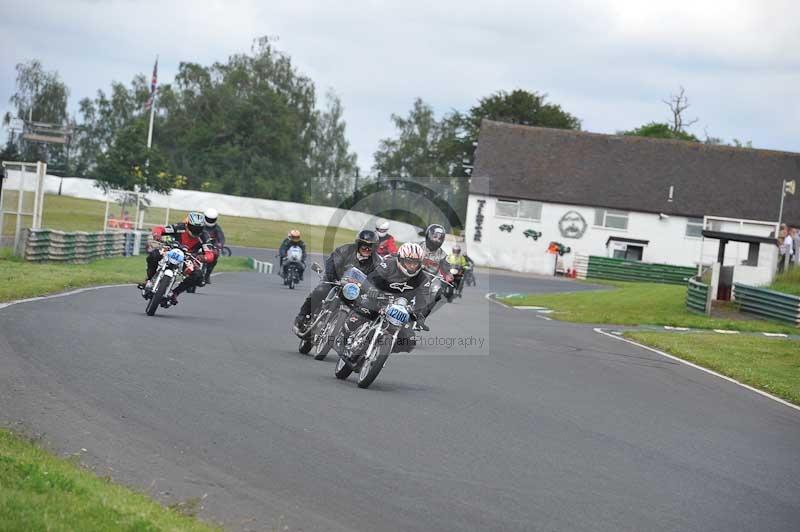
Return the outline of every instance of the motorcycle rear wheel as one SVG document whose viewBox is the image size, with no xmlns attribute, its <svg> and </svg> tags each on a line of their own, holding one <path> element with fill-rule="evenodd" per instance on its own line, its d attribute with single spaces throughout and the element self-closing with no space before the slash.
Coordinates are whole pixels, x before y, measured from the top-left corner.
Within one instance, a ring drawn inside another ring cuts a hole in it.
<svg viewBox="0 0 800 532">
<path fill-rule="evenodd" d="M 365 360 L 358 377 L 358 387 L 363 389 L 369 387 L 383 368 L 392 350 L 392 343 L 390 338 L 384 338 L 384 342 L 380 343 L 373 349 L 377 351 L 372 357 Z"/>
<path fill-rule="evenodd" d="M 148 302 L 146 309 L 146 314 L 149 316 L 153 316 L 156 312 L 164 295 L 170 284 L 164 275 L 159 281 L 153 292 L 152 298 Z"/>
</svg>

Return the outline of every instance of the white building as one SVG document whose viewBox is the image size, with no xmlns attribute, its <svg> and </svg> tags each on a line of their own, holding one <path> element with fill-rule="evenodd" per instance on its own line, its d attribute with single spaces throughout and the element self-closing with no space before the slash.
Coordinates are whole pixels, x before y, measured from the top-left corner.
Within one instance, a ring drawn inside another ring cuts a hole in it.
<svg viewBox="0 0 800 532">
<path fill-rule="evenodd" d="M 556 256 L 546 252 L 550 243 L 555 241 L 572 249 L 562 259 L 564 269 L 572 269 L 575 255 L 593 255 L 685 266 L 715 263 L 719 253 L 719 240 L 702 237 L 705 216 L 707 230 L 753 235 L 764 238 L 761 242 L 729 243 L 725 250 L 725 265 L 736 265 L 736 280 L 761 284 L 770 280 L 777 261 L 777 247 L 765 238 L 776 228 L 782 180 L 800 177 L 800 154 L 705 145 L 698 143 L 618 136 L 520 126 L 484 120 L 478 142 L 468 204 L 465 235 L 468 254 L 479 265 L 546 274 L 554 273 Z M 795 196 L 786 196 L 783 218 L 793 225 L 800 225 L 800 200 Z M 762 221 L 766 223 L 747 223 L 740 220 Z"/>
</svg>

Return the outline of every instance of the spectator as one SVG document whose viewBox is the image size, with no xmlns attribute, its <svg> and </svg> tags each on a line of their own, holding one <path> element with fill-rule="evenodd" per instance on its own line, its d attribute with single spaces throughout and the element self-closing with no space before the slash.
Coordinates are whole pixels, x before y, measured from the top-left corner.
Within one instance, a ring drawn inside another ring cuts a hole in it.
<svg viewBox="0 0 800 532">
<path fill-rule="evenodd" d="M 786 224 L 781 224 L 778 238 L 779 248 L 779 254 L 778 273 L 782 273 L 788 262 L 792 260 L 794 246 L 792 236 L 790 235 Z"/>
<path fill-rule="evenodd" d="M 800 265 L 800 227 L 796 226 L 791 228 L 791 234 L 793 242 L 793 249 L 794 255 L 792 263 L 792 267 Z"/>
</svg>

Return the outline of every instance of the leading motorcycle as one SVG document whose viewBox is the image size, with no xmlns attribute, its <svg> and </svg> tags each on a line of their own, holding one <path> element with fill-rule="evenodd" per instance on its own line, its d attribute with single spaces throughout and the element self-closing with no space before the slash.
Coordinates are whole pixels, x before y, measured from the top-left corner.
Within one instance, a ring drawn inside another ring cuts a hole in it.
<svg viewBox="0 0 800 532">
<path fill-rule="evenodd" d="M 186 277 L 190 276 L 195 270 L 201 267 L 203 263 L 193 254 L 188 252 L 184 246 L 172 239 L 162 240 L 162 257 L 159 262 L 151 284 L 142 289 L 142 295 L 147 301 L 146 312 L 147 316 L 153 316 L 159 307 L 167 308 L 171 305 L 165 296 Z"/>
<path fill-rule="evenodd" d="M 301 280 L 302 274 L 305 267 L 302 261 L 303 255 L 302 249 L 298 246 L 291 246 L 287 251 L 283 264 L 283 277 L 284 285 L 289 287 L 290 289 L 294 289 L 296 284 Z"/>
</svg>

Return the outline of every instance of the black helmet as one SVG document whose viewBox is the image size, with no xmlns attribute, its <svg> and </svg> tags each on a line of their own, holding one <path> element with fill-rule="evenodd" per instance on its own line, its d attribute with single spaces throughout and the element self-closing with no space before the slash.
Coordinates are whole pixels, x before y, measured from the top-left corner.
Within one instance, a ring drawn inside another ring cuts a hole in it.
<svg viewBox="0 0 800 532">
<path fill-rule="evenodd" d="M 426 230 L 425 237 L 426 246 L 429 251 L 435 251 L 439 249 L 444 242 L 446 233 L 444 227 L 438 224 L 430 224 Z"/>
<path fill-rule="evenodd" d="M 359 260 L 365 260 L 370 257 L 376 246 L 379 242 L 379 239 L 377 235 L 374 231 L 365 229 L 359 232 L 355 240 L 357 255 Z M 362 250 L 366 251 L 368 248 L 368 252 L 362 254 Z"/>
</svg>

